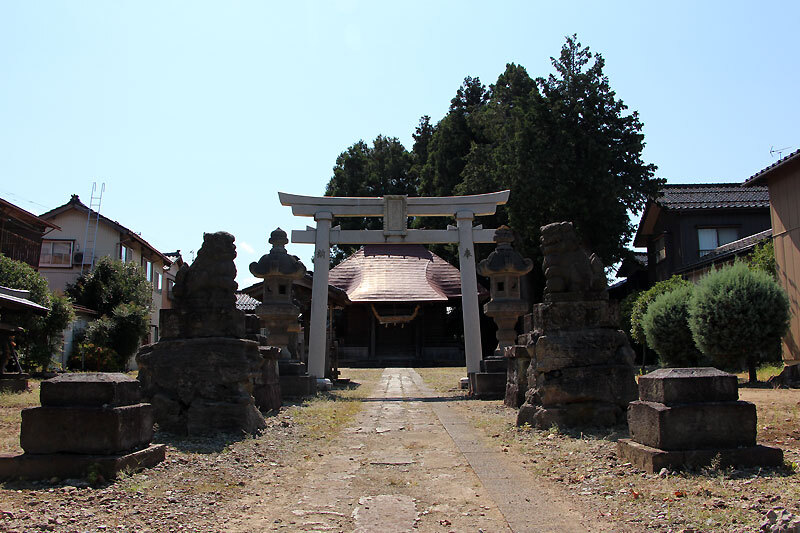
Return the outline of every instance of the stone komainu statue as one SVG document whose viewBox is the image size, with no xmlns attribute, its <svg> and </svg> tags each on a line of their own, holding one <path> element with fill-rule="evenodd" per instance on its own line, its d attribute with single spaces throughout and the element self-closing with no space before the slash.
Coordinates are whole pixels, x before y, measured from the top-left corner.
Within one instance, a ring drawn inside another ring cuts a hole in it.
<svg viewBox="0 0 800 533">
<path fill-rule="evenodd" d="M 234 309 L 236 304 L 235 293 L 238 287 L 235 281 L 236 271 L 234 260 L 237 256 L 234 241 L 234 236 L 226 232 L 204 233 L 203 244 L 191 266 L 184 265 L 177 273 L 173 291 L 176 309 L 204 309 Z"/>
<path fill-rule="evenodd" d="M 541 227 L 541 246 L 544 257 L 543 268 L 546 277 L 545 296 L 549 296 L 554 299 L 560 299 L 558 295 L 567 296 L 567 294 L 580 295 L 584 298 L 591 293 L 603 293 L 606 287 L 606 281 L 603 264 L 598 256 L 594 252 L 590 255 L 583 249 L 571 222 L 557 222 Z"/>
</svg>

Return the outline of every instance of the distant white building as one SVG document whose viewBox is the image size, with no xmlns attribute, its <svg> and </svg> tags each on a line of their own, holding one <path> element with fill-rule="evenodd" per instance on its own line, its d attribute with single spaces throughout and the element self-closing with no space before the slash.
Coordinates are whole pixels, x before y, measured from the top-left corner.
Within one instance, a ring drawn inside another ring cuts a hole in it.
<svg viewBox="0 0 800 533">
<path fill-rule="evenodd" d="M 121 224 L 95 212 L 81 202 L 78 195 L 73 195 L 68 203 L 42 214 L 40 218 L 57 225 L 60 229 L 49 232 L 43 240 L 38 271 L 47 279 L 50 290 L 63 293 L 67 285 L 76 281 L 82 271 L 87 272 L 92 262 L 92 250 L 94 254 L 94 262 L 105 256 L 139 264 L 153 287 L 153 298 L 148 342 L 156 342 L 159 337 L 159 310 L 171 307 L 171 290 L 177 268 L 183 263 L 178 250 L 169 256 L 160 252 L 139 235 Z M 86 250 L 82 249 L 87 231 L 87 221 L 92 212 L 89 239 L 95 241 Z M 65 360 L 71 351 L 72 339 L 65 339 Z M 68 328 L 66 333 L 71 337 L 73 328 Z M 97 220 L 96 237 L 94 224 Z"/>
</svg>

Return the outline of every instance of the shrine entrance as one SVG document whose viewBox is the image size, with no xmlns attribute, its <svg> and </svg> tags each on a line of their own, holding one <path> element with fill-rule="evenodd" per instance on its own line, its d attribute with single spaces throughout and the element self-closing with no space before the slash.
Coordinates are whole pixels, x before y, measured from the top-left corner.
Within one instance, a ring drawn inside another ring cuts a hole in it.
<svg viewBox="0 0 800 533">
<path fill-rule="evenodd" d="M 314 218 L 317 227 L 291 231 L 292 243 L 315 244 L 308 364 L 309 374 L 319 379 L 325 378 L 326 332 L 330 252 L 330 246 L 336 244 L 358 245 L 396 243 L 415 244 L 433 244 L 458 243 L 464 330 L 464 349 L 468 374 L 479 373 L 482 354 L 476 269 L 474 243 L 493 243 L 495 230 L 472 225 L 475 217 L 495 214 L 497 206 L 507 203 L 510 190 L 479 195 L 446 197 L 409 197 L 402 195 L 389 195 L 382 197 L 310 197 L 279 192 L 279 198 L 282 205 L 291 207 L 294 215 Z M 384 222 L 383 230 L 343 230 L 338 226 L 332 227 L 333 217 L 382 217 Z M 443 230 L 410 229 L 407 225 L 408 217 L 431 216 L 455 217 L 456 225 Z"/>
</svg>

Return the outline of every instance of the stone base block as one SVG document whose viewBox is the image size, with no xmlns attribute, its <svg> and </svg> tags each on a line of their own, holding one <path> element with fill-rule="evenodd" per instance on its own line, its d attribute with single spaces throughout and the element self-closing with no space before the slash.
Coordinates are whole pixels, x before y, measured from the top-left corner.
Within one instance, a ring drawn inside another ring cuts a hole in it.
<svg viewBox="0 0 800 533">
<path fill-rule="evenodd" d="M 162 444 L 156 444 L 144 449 L 120 455 L 47 454 L 24 454 L 13 456 L 0 456 L 0 479 L 25 479 L 29 480 L 46 479 L 57 477 L 62 479 L 73 478 L 85 478 L 91 469 L 102 475 L 105 479 L 113 479 L 120 471 L 133 472 L 152 467 L 163 461 L 165 457 L 166 446 Z"/>
<path fill-rule="evenodd" d="M 178 339 L 218 337 L 243 338 L 246 333 L 244 312 L 236 309 L 222 309 L 210 311 L 202 309 L 161 309 L 160 314 L 161 339 Z"/>
<path fill-rule="evenodd" d="M 308 374 L 306 364 L 295 360 L 286 360 L 280 359 L 278 362 L 279 372 L 280 376 L 300 376 Z"/>
<path fill-rule="evenodd" d="M 270 347 L 260 347 L 259 352 L 265 356 L 262 366 L 260 375 L 255 380 L 253 388 L 253 396 L 255 404 L 261 411 L 267 411 L 279 409 L 282 403 L 281 389 L 278 368 L 278 361 L 272 355 L 276 354 L 278 348 Z M 268 350 L 263 348 L 271 348 Z"/>
<path fill-rule="evenodd" d="M 29 376 L 26 374 L 5 374 L 0 377 L 0 392 L 10 392 L 14 393 L 27 391 L 28 387 L 28 380 Z"/>
<path fill-rule="evenodd" d="M 195 400 L 188 409 L 186 420 L 186 430 L 189 435 L 195 435 L 214 434 L 219 432 L 238 434 L 242 433 L 253 434 L 266 427 L 266 421 L 254 404 L 251 396 L 237 403 L 231 402 L 218 402 L 202 400 Z"/>
<path fill-rule="evenodd" d="M 506 362 L 504 358 L 493 358 L 488 359 L 484 359 L 480 361 L 480 367 L 482 372 L 496 373 L 501 372 L 506 372 L 507 367 Z"/>
<path fill-rule="evenodd" d="M 550 372 L 568 368 L 579 368 L 593 366 L 610 366 L 622 364 L 633 365 L 634 354 L 623 331 L 607 328 L 591 329 L 574 331 L 568 330 L 554 331 L 538 337 L 535 346 L 533 358 L 537 372 Z"/>
<path fill-rule="evenodd" d="M 610 306 L 607 300 L 581 300 L 569 301 L 547 302 L 534 305 L 532 315 L 533 329 L 546 333 L 557 330 L 565 330 L 569 329 L 578 330 L 589 328 L 610 328 L 616 330 L 619 322 L 614 308 Z"/>
<path fill-rule="evenodd" d="M 666 405 L 690 403 L 734 401 L 738 400 L 738 382 L 736 376 L 711 367 L 699 367 L 695 368 L 667 368 L 659 369 L 639 378 L 639 399 L 643 401 L 662 403 Z"/>
<path fill-rule="evenodd" d="M 61 375 L 41 383 L 40 398 L 41 405 L 47 407 L 76 406 L 110 407 L 139 404 L 141 400 L 140 382 L 122 373 L 70 373 Z"/>
<path fill-rule="evenodd" d="M 479 372 L 477 373 L 469 373 L 469 390 L 471 396 L 482 399 L 500 399 L 504 398 L 506 386 L 506 372 Z"/>
<path fill-rule="evenodd" d="M 507 407 L 518 408 L 523 404 L 528 387 L 528 380 L 527 375 L 530 362 L 530 356 L 528 350 L 525 346 L 511 346 L 506 349 L 507 366 L 506 377 L 506 385 L 504 403 Z"/>
<path fill-rule="evenodd" d="M 116 454 L 145 446 L 152 440 L 154 419 L 152 405 L 142 403 L 136 405 L 108 408 L 74 407 L 38 407 L 23 409 L 20 436 L 21 447 L 29 454 L 78 453 L 83 454 Z"/>
<path fill-rule="evenodd" d="M 282 397 L 291 397 L 296 398 L 314 395 L 317 389 L 316 384 L 316 378 L 307 374 L 305 375 L 280 375 L 280 389 Z"/>
<path fill-rule="evenodd" d="M 629 403 L 627 415 L 631 438 L 638 443 L 664 450 L 705 449 L 749 447 L 756 445 L 756 409 L 754 404 L 742 401 L 696 403 L 667 406 L 661 403 L 638 401 Z"/>
<path fill-rule="evenodd" d="M 592 402 L 617 404 L 624 409 L 628 403 L 636 399 L 638 395 L 633 366 L 625 364 L 574 367 L 546 372 L 536 372 L 534 368 L 535 360 L 532 358 L 529 373 L 529 389 L 526 400 L 533 405 L 557 405 Z"/>
<path fill-rule="evenodd" d="M 783 465 L 783 451 L 778 448 L 761 445 L 747 447 L 709 450 L 682 450 L 668 451 L 644 445 L 628 439 L 620 439 L 617 443 L 617 453 L 619 460 L 631 463 L 636 467 L 651 473 L 659 472 L 662 468 L 675 469 L 689 467 L 703 467 L 717 464 L 721 467 L 735 466 L 740 467 L 777 467 Z"/>
<path fill-rule="evenodd" d="M 525 403 L 521 406 L 517 418 L 517 427 L 526 424 L 541 429 L 547 429 L 553 426 L 564 428 L 599 427 L 607 427 L 619 424 L 624 421 L 624 411 L 619 405 L 601 402 L 586 402 L 555 406 L 537 406 Z"/>
</svg>

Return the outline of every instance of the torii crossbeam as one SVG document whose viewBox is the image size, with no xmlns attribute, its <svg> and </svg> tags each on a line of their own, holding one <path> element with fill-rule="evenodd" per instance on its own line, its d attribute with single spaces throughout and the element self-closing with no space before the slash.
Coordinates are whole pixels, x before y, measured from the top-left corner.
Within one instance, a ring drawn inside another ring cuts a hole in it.
<svg viewBox="0 0 800 533">
<path fill-rule="evenodd" d="M 492 243 L 495 230 L 472 226 L 473 217 L 495 214 L 497 206 L 507 203 L 510 191 L 506 190 L 487 194 L 445 197 L 409 197 L 402 195 L 389 195 L 382 197 L 316 197 L 296 195 L 279 192 L 280 204 L 292 207 L 293 215 L 313 217 L 318 227 L 292 231 L 292 243 L 315 244 L 308 368 L 309 374 L 321 379 L 325 377 L 326 329 L 330 248 L 331 244 L 371 244 L 394 243 L 425 244 L 458 243 L 464 329 L 465 353 L 468 373 L 479 373 L 482 353 L 479 318 L 478 295 L 474 243 Z M 384 217 L 384 230 L 344 230 L 331 226 L 334 217 Z M 457 222 L 457 226 L 449 226 L 444 230 L 408 229 L 407 218 L 418 216 L 453 216 Z"/>
</svg>

